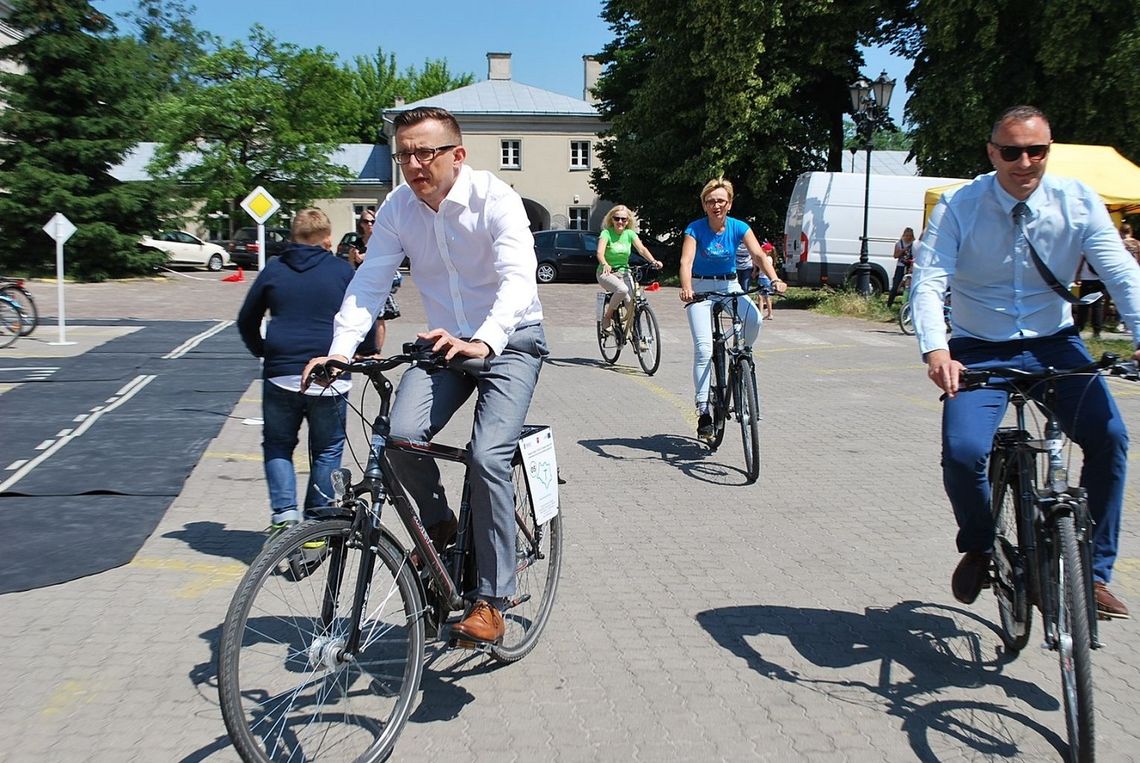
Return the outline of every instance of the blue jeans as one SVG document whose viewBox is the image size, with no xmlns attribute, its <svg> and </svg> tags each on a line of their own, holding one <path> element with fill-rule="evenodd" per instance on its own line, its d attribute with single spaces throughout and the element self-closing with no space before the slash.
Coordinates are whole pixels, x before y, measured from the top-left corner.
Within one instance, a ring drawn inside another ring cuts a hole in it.
<svg viewBox="0 0 1140 763">
<path fill-rule="evenodd" d="M 303 519 L 303 512 L 298 509 L 293 455 L 302 421 L 308 423 L 308 445 L 311 461 L 309 482 L 304 505 L 305 509 L 326 505 L 332 498 L 331 473 L 340 466 L 345 438 L 344 422 L 347 402 L 343 396 L 330 394 L 315 396 L 289 391 L 265 379 L 263 387 L 263 457 L 273 522 Z"/>
<path fill-rule="evenodd" d="M 516 329 L 502 353 L 493 357 L 487 370 L 475 376 L 448 370 L 430 373 L 420 368 L 408 368 L 400 380 L 391 414 L 391 437 L 419 441 L 429 440 L 445 426 L 457 409 L 476 391 L 477 399 L 469 451 L 471 521 L 479 580 L 477 595 L 490 599 L 505 598 L 515 594 L 516 544 L 515 498 L 511 464 L 541 368 L 543 358 L 548 352 L 541 324 Z M 429 527 L 452 516 L 435 460 L 388 450 L 389 457 L 416 504 L 424 527 Z"/>
<path fill-rule="evenodd" d="M 1057 380 L 1057 416 L 1064 431 L 1083 450 L 1084 460 L 1080 483 L 1087 491 L 1090 513 L 1096 524 L 1093 537 L 1093 579 L 1108 583 L 1117 554 L 1127 462 L 1128 436 L 1124 422 L 1102 377 L 1070 377 Z M 944 485 L 958 524 L 957 546 L 960 552 L 991 550 L 994 538 L 987 467 L 994 432 L 1000 425 L 1008 403 L 1008 393 L 988 388 L 959 393 L 944 403 L 942 457 Z M 1066 330 L 1054 336 L 992 343 L 968 338 L 952 339 L 949 346 L 953 358 L 971 368 L 1010 366 L 1038 372 L 1046 367 L 1071 368 L 1090 362 L 1090 357 L 1075 330 Z"/>
</svg>

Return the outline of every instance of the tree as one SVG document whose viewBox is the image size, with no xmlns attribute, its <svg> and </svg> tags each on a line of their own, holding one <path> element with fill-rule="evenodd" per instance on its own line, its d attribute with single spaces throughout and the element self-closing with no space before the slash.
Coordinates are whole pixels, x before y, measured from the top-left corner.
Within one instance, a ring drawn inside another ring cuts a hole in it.
<svg viewBox="0 0 1140 763">
<path fill-rule="evenodd" d="M 408 66 L 403 75 L 399 75 L 394 55 L 385 56 L 379 47 L 373 57 L 357 56 L 347 71 L 351 79 L 351 91 L 358 104 L 357 112 L 358 116 L 352 131 L 354 140 L 364 143 L 375 143 L 383 140 L 380 122 L 382 111 L 395 105 L 397 98 L 413 102 L 474 83 L 474 75 L 470 73 L 452 76 L 444 59 L 427 60 L 419 70 Z"/>
<path fill-rule="evenodd" d="M 734 214 L 751 219 L 761 234 L 779 229 L 793 181 L 801 171 L 841 167 L 843 150 L 843 113 L 850 107 L 847 86 L 863 61 L 856 46 L 860 34 L 876 29 L 878 4 L 860 1 L 840 4 L 817 0 L 796 3 L 789 0 L 608 0 L 602 14 L 615 34 L 598 58 L 605 68 L 596 90 L 602 118 L 611 125 L 598 149 L 604 166 L 593 171 L 592 184 L 601 196 L 634 206 L 651 234 L 675 234 L 700 211 L 696 196 L 706 180 L 724 174 L 737 186 Z"/>
<path fill-rule="evenodd" d="M 9 23 L 26 34 L 22 40 L 0 51 L 0 57 L 22 67 L 22 71 L 0 73 L 0 88 L 8 107 L 0 111 L 0 214 L 5 229 L 0 239 L 0 269 L 46 273 L 54 268 L 54 247 L 41 228 L 57 212 L 63 212 L 78 228 L 68 243 L 67 273 L 76 277 L 95 280 L 149 270 L 164 258 L 136 246 L 141 234 L 153 230 L 165 210 L 166 189 L 156 183 L 123 183 L 109 173 L 138 141 L 151 94 L 143 81 L 144 62 L 139 58 L 137 46 L 106 36 L 114 30 L 109 19 L 83 0 L 15 0 Z"/>
<path fill-rule="evenodd" d="M 188 86 L 167 96 L 154 113 L 159 143 L 150 171 L 177 181 L 186 198 L 204 201 L 201 211 L 203 221 L 217 215 L 241 215 L 237 205 L 254 188 L 261 185 L 283 204 L 279 215 L 285 217 L 316 199 L 337 196 L 342 185 L 350 179 L 347 168 L 332 163 L 330 157 L 340 143 L 350 140 L 358 115 L 348 75 L 323 48 L 305 49 L 277 41 L 263 28 L 255 24 L 245 42 L 217 44 L 193 64 Z"/>
<path fill-rule="evenodd" d="M 1113 145 L 1133 161 L 1140 161 L 1140 133 L 1134 128 L 1140 82 L 1140 18 L 1135 0 L 965 0 L 953 3 L 917 0 L 911 13 L 884 27 L 895 51 L 916 61 L 907 82 L 911 95 L 905 112 L 913 125 L 914 153 L 925 174 L 968 177 L 991 169 L 984 147 L 994 120 L 1007 107 L 1024 103 L 1040 107 L 1049 116 L 1055 141 Z"/>
</svg>

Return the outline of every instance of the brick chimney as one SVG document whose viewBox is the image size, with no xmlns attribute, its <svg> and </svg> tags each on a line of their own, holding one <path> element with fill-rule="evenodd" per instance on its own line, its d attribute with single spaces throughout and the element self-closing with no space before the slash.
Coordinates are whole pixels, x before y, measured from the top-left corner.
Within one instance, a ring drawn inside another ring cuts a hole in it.
<svg viewBox="0 0 1140 763">
<path fill-rule="evenodd" d="M 507 52 L 487 52 L 488 66 L 488 80 L 511 80 L 511 53 Z"/>
<path fill-rule="evenodd" d="M 601 70 L 601 66 L 597 59 L 591 55 L 584 55 L 582 58 L 584 65 L 584 84 L 583 99 L 591 104 L 595 104 L 599 101 L 592 91 L 596 84 L 600 76 Z"/>
</svg>

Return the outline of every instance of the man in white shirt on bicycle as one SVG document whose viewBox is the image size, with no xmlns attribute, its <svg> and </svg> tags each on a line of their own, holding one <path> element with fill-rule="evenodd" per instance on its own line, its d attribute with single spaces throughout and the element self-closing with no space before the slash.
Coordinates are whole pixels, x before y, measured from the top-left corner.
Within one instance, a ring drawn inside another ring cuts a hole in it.
<svg viewBox="0 0 1140 763">
<path fill-rule="evenodd" d="M 459 125 L 449 112 L 436 108 L 416 108 L 397 115 L 393 157 L 405 179 L 378 208 L 367 256 L 349 287 L 337 318 L 329 357 L 311 360 L 305 376 L 330 357 L 348 360 L 373 322 L 390 289 L 394 273 L 406 254 L 423 300 L 429 329 L 417 337 L 447 357 L 489 358 L 488 368 L 474 376 L 448 369 L 430 374 L 422 368 L 409 368 L 401 378 L 391 416 L 391 436 L 414 441 L 430 440 L 474 391 L 478 396 L 471 440 L 471 508 L 479 582 L 476 604 L 452 632 L 465 639 L 496 642 L 506 630 L 501 612 L 515 593 L 516 533 L 511 462 L 547 350 L 535 275 L 537 264 L 529 222 L 519 194 L 489 172 L 468 168 Z M 458 525 L 444 494 L 436 462 L 391 452 L 390 456 L 416 503 L 428 534 L 439 551 L 454 539 Z"/>
</svg>

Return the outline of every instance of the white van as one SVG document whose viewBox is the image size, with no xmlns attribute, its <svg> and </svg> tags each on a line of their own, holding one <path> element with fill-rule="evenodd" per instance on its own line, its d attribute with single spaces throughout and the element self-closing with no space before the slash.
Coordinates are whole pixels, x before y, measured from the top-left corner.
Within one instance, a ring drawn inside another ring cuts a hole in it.
<svg viewBox="0 0 1140 763">
<path fill-rule="evenodd" d="M 828 284 L 839 287 L 847 283 L 854 284 L 854 268 L 860 257 L 867 175 L 857 173 L 807 172 L 798 177 L 789 203 L 785 224 L 785 261 L 786 279 L 789 284 L 812 287 Z M 873 291 L 888 291 L 896 264 L 892 254 L 905 227 L 912 227 L 917 238 L 922 232 L 925 193 L 930 188 L 968 181 L 958 178 L 880 175 L 871 174 L 868 210 L 868 251 Z"/>
</svg>

